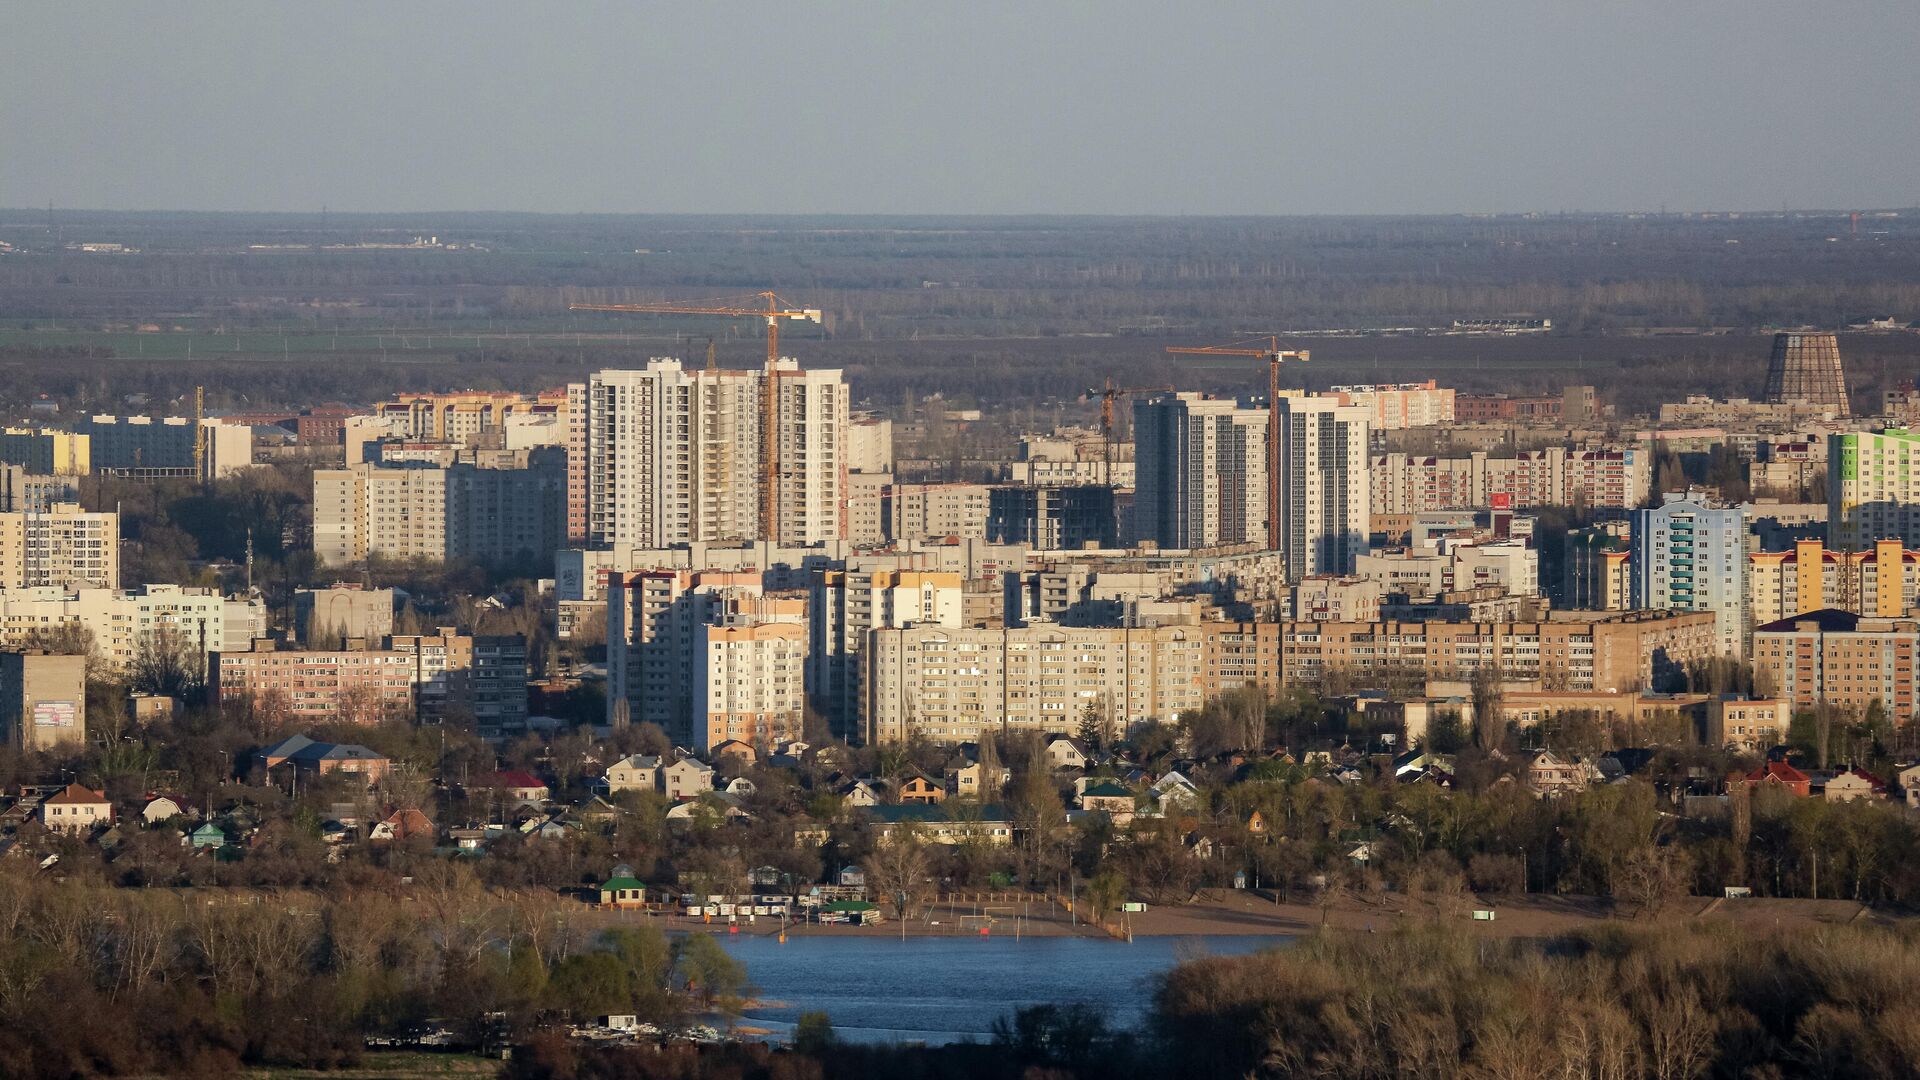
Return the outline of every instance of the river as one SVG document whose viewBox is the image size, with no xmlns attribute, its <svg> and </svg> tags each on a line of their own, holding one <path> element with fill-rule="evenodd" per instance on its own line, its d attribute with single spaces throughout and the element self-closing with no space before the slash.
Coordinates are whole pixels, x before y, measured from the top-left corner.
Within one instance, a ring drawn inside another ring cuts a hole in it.
<svg viewBox="0 0 1920 1080">
<path fill-rule="evenodd" d="M 946 1043 L 990 1038 L 993 1021 L 1032 1004 L 1082 1002 L 1101 1009 L 1115 1028 L 1138 1024 L 1150 1003 L 1153 977 L 1192 956 L 1242 954 L 1287 943 L 1283 936 L 1140 937 L 1133 943 L 1074 937 L 935 937 L 907 938 L 796 936 L 783 945 L 773 937 L 721 937 L 729 952 L 743 962 L 763 1004 L 748 1009 L 742 1023 L 784 1034 L 803 1012 L 827 1012 L 839 1036 L 853 1041 Z"/>
</svg>

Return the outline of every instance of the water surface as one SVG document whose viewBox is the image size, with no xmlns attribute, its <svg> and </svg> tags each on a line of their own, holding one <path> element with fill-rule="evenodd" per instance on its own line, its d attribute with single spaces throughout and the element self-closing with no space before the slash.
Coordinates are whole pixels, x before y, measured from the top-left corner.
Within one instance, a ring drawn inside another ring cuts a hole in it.
<svg viewBox="0 0 1920 1080">
<path fill-rule="evenodd" d="M 774 937 L 721 937 L 729 952 L 742 961 L 764 1004 L 748 1009 L 742 1024 L 783 1033 L 806 1011 L 826 1011 L 840 1037 L 867 1042 L 918 1041 L 931 1044 L 990 1039 L 993 1021 L 1032 1004 L 1080 1002 L 1100 1008 L 1116 1028 L 1137 1026 L 1150 1003 L 1154 977 L 1186 959 L 1207 955 L 1237 955 L 1286 944 L 1288 938 L 1272 936 L 1141 937 L 1131 944 L 1103 939 L 1060 937 L 955 937 L 907 938 L 798 936 L 781 945 Z"/>
</svg>

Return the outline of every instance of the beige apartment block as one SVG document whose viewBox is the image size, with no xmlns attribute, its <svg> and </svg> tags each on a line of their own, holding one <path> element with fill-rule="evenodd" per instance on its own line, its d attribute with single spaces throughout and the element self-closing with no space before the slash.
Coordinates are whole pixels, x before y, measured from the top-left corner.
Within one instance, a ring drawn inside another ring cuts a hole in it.
<svg viewBox="0 0 1920 1080">
<path fill-rule="evenodd" d="M 8 589 L 53 586 L 69 589 L 116 589 L 120 587 L 119 518 L 117 512 L 91 513 L 72 503 L 59 503 L 45 513 L 18 512 L 0 513 L 0 587 Z"/>
<path fill-rule="evenodd" d="M 55 655 L 33 652 L 0 652 L 0 742 L 17 750 L 40 751 L 86 744 L 86 658 L 78 655 Z"/>
</svg>

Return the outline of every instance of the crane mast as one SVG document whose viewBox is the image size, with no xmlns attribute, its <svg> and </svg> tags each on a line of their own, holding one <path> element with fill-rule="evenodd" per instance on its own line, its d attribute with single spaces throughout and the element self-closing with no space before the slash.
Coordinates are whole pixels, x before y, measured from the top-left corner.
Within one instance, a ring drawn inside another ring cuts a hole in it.
<svg viewBox="0 0 1920 1080">
<path fill-rule="evenodd" d="M 759 511 L 761 537 L 774 540 L 780 509 L 781 451 L 778 434 L 779 391 L 778 386 L 779 333 L 781 320 L 807 321 L 817 324 L 824 322 L 822 309 L 790 307 L 773 291 L 763 291 L 752 295 L 765 307 L 749 307 L 724 301 L 646 304 L 609 304 L 569 303 L 569 310 L 633 313 L 684 314 L 763 319 L 766 327 L 766 363 L 760 402 L 760 461 L 762 474 Z M 716 370 L 713 346 L 709 341 L 708 371 Z"/>
<path fill-rule="evenodd" d="M 1308 350 L 1281 350 L 1277 335 L 1268 335 L 1263 348 L 1256 341 L 1217 346 L 1167 347 L 1165 351 L 1170 354 L 1208 356 L 1250 357 L 1268 360 L 1269 387 L 1268 474 L 1268 543 L 1270 549 L 1278 550 L 1283 546 L 1280 531 L 1280 480 L 1278 467 L 1280 428 L 1280 366 L 1289 359 L 1305 362 L 1311 360 Z"/>
</svg>

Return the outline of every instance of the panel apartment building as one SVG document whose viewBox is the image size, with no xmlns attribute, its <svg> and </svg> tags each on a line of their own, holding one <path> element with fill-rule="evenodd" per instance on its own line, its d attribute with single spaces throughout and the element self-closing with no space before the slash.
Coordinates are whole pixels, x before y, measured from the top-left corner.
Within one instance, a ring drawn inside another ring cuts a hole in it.
<svg viewBox="0 0 1920 1080">
<path fill-rule="evenodd" d="M 1366 409 L 1341 405 L 1334 399 L 1282 397 L 1278 404 L 1278 430 L 1272 446 L 1279 482 L 1279 546 L 1292 581 L 1319 574 L 1344 574 L 1352 571 L 1356 558 L 1368 550 L 1371 509 L 1369 489 L 1368 422 Z"/>
<path fill-rule="evenodd" d="M 372 556 L 439 560 L 470 559 L 494 563 L 526 558 L 546 565 L 563 542 L 565 525 L 566 453 L 558 447 L 529 450 L 440 450 L 438 459 L 387 465 L 365 463 L 314 472 L 314 544 L 320 562 L 329 566 L 353 565 Z"/>
<path fill-rule="evenodd" d="M 916 627 L 960 628 L 964 620 L 964 579 L 960 573 L 882 569 L 872 570 L 828 571 L 820 575 L 811 592 L 808 686 L 814 701 L 837 734 L 850 735 L 858 731 L 865 645 L 872 630 Z"/>
<path fill-rule="evenodd" d="M 1891 428 L 1876 432 L 1854 432 L 1830 435 L 1827 458 L 1828 532 L 1829 546 L 1842 551 L 1864 550 L 1878 540 L 1897 539 L 1907 548 L 1920 547 L 1920 432 Z"/>
<path fill-rule="evenodd" d="M 1714 612 L 1718 623 L 1719 655 L 1743 657 L 1747 625 L 1747 508 L 1743 506 L 1720 508 L 1685 494 L 1669 493 L 1661 507 L 1635 511 L 1631 522 L 1630 605 L 1634 609 Z"/>
<path fill-rule="evenodd" d="M 1133 413 L 1136 479 L 1134 537 L 1168 548 L 1186 549 L 1265 541 L 1268 535 L 1268 410 L 1185 391 L 1159 394 L 1136 400 Z"/>
<path fill-rule="evenodd" d="M 1791 551 L 1749 553 L 1747 571 L 1748 615 L 1755 627 L 1827 608 L 1880 619 L 1906 617 L 1920 604 L 1920 553 L 1903 547 L 1899 540 L 1879 540 L 1866 551 L 1830 551 L 1820 540 L 1800 540 Z"/>
<path fill-rule="evenodd" d="M 1633 509 L 1647 501 L 1652 481 L 1650 453 L 1637 447 L 1574 449 L 1555 447 L 1522 452 L 1511 458 L 1493 458 L 1478 452 L 1460 458 L 1392 453 L 1372 457 L 1371 511 L 1378 516 L 1488 507 L 1496 494 L 1509 494 L 1513 508 L 1566 505 L 1581 501 L 1594 508 Z"/>
<path fill-rule="evenodd" d="M 587 544 L 594 546 L 625 544 L 654 547 L 701 541 L 769 539 L 784 543 L 812 543 L 846 536 L 849 415 L 846 391 L 839 370 L 802 370 L 796 361 L 784 357 L 766 370 L 688 371 L 675 359 L 653 359 L 644 369 L 599 371 L 578 391 L 585 404 L 584 430 L 575 451 L 583 460 Z M 765 394 L 772 394 L 776 430 L 762 433 Z M 778 468 L 770 476 L 763 464 L 766 446 L 776 447 Z M 763 503 L 772 507 L 772 520 L 762 521 Z"/>
<path fill-rule="evenodd" d="M 1335 399 L 1339 405 L 1359 407 L 1366 410 L 1371 431 L 1401 430 L 1447 424 L 1455 421 L 1455 389 L 1439 388 L 1435 379 L 1419 383 L 1380 384 L 1333 386 L 1315 396 Z"/>
<path fill-rule="evenodd" d="M 1621 691 L 1651 686 L 1658 677 L 1680 669 L 1685 663 L 1720 654 L 1715 616 L 1710 612 L 1625 613 L 1602 617 L 1590 612 L 1566 612 L 1546 621 L 1503 623 L 1445 622 L 1281 623 L 1281 678 L 1289 686 L 1319 686 L 1330 672 L 1344 672 L 1364 687 L 1399 672 L 1417 672 L 1429 678 L 1461 678 L 1485 668 L 1512 679 L 1537 679 L 1558 689 Z"/>
<path fill-rule="evenodd" d="M 216 702 L 243 702 L 254 708 L 279 711 L 291 721 L 375 723 L 419 716 L 424 720 L 471 720 L 478 734 L 491 739 L 526 728 L 526 641 L 518 636 L 469 637 L 443 627 L 432 635 L 400 635 L 387 638 L 380 648 L 353 647 L 317 650 L 281 650 L 272 639 L 255 640 L 250 650 L 220 654 L 214 659 L 212 684 Z"/>
<path fill-rule="evenodd" d="M 607 586 L 608 696 L 609 723 L 659 724 L 678 745 L 692 746 L 712 732 L 712 713 L 719 711 L 722 730 L 730 723 L 744 724 L 746 713 L 782 713 L 785 698 L 764 700 L 765 709 L 746 708 L 741 697 L 709 693 L 709 664 L 774 664 L 776 657 L 767 654 L 789 652 L 791 635 L 781 632 L 708 636 L 709 627 L 746 628 L 765 624 L 790 626 L 798 630 L 800 656 L 791 688 L 803 706 L 807 599 L 767 596 L 761 571 L 653 570 L 610 575 Z M 783 666 L 793 657 L 781 655 L 776 666 Z M 738 711 L 743 715 L 730 721 L 724 714 Z M 741 646 L 730 651 L 715 645 Z"/>
<path fill-rule="evenodd" d="M 11 589 L 48 586 L 66 589 L 117 589 L 120 585 L 119 518 L 116 512 L 89 513 L 76 504 L 58 502 L 44 513 L 23 511 L 0 513 L 0 588 Z"/>
<path fill-rule="evenodd" d="M 31 645 L 39 634 L 65 626 L 80 626 L 90 634 L 93 652 L 103 664 L 122 668 L 133 663 L 141 650 L 157 643 L 157 635 L 169 632 L 196 655 L 245 649 L 268 631 L 265 604 L 257 598 L 223 596 L 215 590 L 156 583 L 126 590 L 90 589 L 71 591 L 56 586 L 0 590 L 0 637 L 10 649 Z"/>
<path fill-rule="evenodd" d="M 946 744 L 977 741 L 988 733 L 1074 733 L 1090 711 L 1118 732 L 1145 718 L 1172 721 L 1200 708 L 1208 695 L 1207 663 L 1208 635 L 1202 624 L 1141 628 L 1040 626 L 1010 629 L 923 627 L 873 630 L 866 647 L 861 734 L 869 744 L 900 743 L 916 737 Z"/>
<path fill-rule="evenodd" d="M 1769 679 L 1777 696 L 1791 700 L 1795 709 L 1809 709 L 1824 703 L 1859 715 L 1878 700 L 1897 725 L 1920 716 L 1920 697 L 1916 697 L 1916 678 L 1920 664 L 1920 623 L 1912 619 L 1882 619 L 1823 609 L 1755 627 L 1751 651 L 1756 677 Z"/>
</svg>

